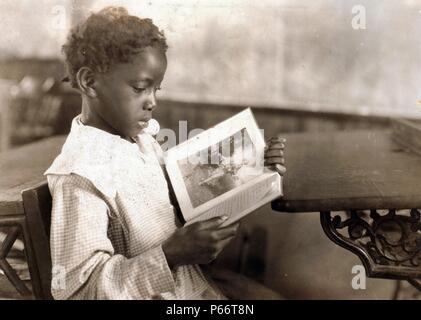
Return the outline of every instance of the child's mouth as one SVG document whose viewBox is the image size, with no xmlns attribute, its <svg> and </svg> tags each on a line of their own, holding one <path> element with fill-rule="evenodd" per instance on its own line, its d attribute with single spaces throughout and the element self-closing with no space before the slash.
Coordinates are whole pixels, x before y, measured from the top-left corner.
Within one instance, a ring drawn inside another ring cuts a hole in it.
<svg viewBox="0 0 421 320">
<path fill-rule="evenodd" d="M 147 121 L 138 121 L 138 124 L 140 128 L 141 132 L 149 133 L 150 134 L 154 136 L 155 135 L 157 135 L 160 130 L 160 126 L 158 122 L 154 119 L 152 118 Z"/>
<path fill-rule="evenodd" d="M 139 121 L 138 123 L 141 128 L 143 129 L 149 126 L 147 125 L 149 124 L 148 121 Z"/>
</svg>

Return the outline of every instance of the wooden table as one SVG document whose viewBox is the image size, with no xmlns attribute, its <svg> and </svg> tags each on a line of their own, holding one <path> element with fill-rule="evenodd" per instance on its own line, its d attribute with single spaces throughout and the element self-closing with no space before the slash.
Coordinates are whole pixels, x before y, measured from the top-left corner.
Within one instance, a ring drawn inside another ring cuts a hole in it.
<svg viewBox="0 0 421 320">
<path fill-rule="evenodd" d="M 4 240 L 0 249 L 0 267 L 21 295 L 28 297 L 31 293 L 6 260 L 7 255 L 21 232 L 25 243 L 25 255 L 31 254 L 31 248 L 25 218 L 21 191 L 27 188 L 38 184 L 45 180 L 43 173 L 47 169 L 54 159 L 59 153 L 64 142 L 66 136 L 56 136 L 58 137 L 49 138 L 14 149 L 9 150 L 0 154 L 0 227 L 10 227 L 6 239 Z"/>
<path fill-rule="evenodd" d="M 285 155 L 288 170 L 284 182 L 284 198 L 272 203 L 273 209 L 284 212 L 321 212 L 321 222 L 324 230 L 331 240 L 355 253 L 362 259 L 369 276 L 386 278 L 405 279 L 418 286 L 421 275 L 421 230 L 420 215 L 416 208 L 421 208 L 421 157 L 406 151 L 391 141 L 389 131 L 354 131 L 349 132 L 286 134 L 287 144 Z M 10 226 L 10 233 L 0 249 L 0 266 L 21 294 L 26 295 L 30 292 L 4 259 L 21 231 L 26 245 L 28 239 L 25 222 L 21 191 L 39 183 L 44 179 L 43 173 L 59 152 L 64 141 L 65 136 L 59 136 L 34 143 L 0 154 L 0 226 Z M 414 209 L 407 212 L 394 211 L 398 209 Z M 378 210 L 386 208 L 386 213 Z M 25 252 L 31 249 L 27 245 Z"/>
<path fill-rule="evenodd" d="M 421 157 L 404 149 L 393 141 L 391 131 L 365 131 L 287 134 L 283 135 L 287 140 L 285 155 L 287 170 L 284 181 L 284 198 L 272 202 L 272 209 L 283 212 L 320 212 L 321 222 L 323 229 L 329 238 L 337 244 L 357 254 L 362 261 L 369 276 L 374 277 L 408 280 L 421 291 L 421 226 L 420 213 L 417 209 L 421 209 Z"/>
</svg>

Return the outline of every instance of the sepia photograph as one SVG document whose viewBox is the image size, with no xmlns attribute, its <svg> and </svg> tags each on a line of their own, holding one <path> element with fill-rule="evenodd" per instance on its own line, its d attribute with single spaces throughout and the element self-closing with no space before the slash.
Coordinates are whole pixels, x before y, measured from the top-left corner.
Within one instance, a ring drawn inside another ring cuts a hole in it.
<svg viewBox="0 0 421 320">
<path fill-rule="evenodd" d="M 256 167 L 256 152 L 245 128 L 217 144 L 211 146 L 193 155 L 198 159 L 198 164 L 192 164 L 189 158 L 182 159 L 177 162 L 184 180 L 193 208 L 197 207 L 233 189 L 242 185 L 254 177 L 256 175 L 247 174 L 248 169 L 252 169 Z"/>
<path fill-rule="evenodd" d="M 421 300 L 421 0 L 40 0 L 0 0 L 0 177 L 0 301 L 57 300 L 161 300 L 154 308 L 158 318 L 240 315 L 256 315 L 273 308 L 281 310 L 290 300 Z M 266 300 L 277 300 L 276 304 L 264 308 Z M 192 301 L 206 300 L 204 305 Z"/>
</svg>

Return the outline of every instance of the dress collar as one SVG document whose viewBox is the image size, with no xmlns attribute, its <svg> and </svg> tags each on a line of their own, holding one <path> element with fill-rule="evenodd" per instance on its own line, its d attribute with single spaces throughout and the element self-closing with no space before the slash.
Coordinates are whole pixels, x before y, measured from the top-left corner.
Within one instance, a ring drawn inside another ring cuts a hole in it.
<svg viewBox="0 0 421 320">
<path fill-rule="evenodd" d="M 44 174 L 47 175 L 53 174 L 57 175 L 78 174 L 88 179 L 102 192 L 108 196 L 115 196 L 117 186 L 116 179 L 118 175 L 118 170 L 122 165 L 127 166 L 138 165 L 139 161 L 145 161 L 145 155 L 142 151 L 139 139 L 134 140 L 138 143 L 131 143 L 117 135 L 111 134 L 107 132 L 81 123 L 79 115 L 73 119 L 70 132 L 63 146 L 60 154 Z"/>
</svg>

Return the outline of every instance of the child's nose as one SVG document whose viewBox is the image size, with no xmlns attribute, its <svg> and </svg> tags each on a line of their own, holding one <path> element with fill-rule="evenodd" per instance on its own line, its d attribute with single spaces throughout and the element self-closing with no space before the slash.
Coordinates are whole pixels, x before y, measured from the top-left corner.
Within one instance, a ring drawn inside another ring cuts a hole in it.
<svg viewBox="0 0 421 320">
<path fill-rule="evenodd" d="M 143 109 L 146 111 L 152 111 L 156 108 L 157 104 L 156 103 L 156 99 L 150 99 L 143 105 Z"/>
<path fill-rule="evenodd" d="M 152 111 L 156 108 L 157 104 L 155 95 L 153 94 L 152 93 L 149 97 L 148 101 L 145 103 L 143 107 L 145 111 Z"/>
<path fill-rule="evenodd" d="M 143 107 L 144 110 L 147 111 L 153 111 L 156 107 L 156 103 L 146 103 Z"/>
</svg>

